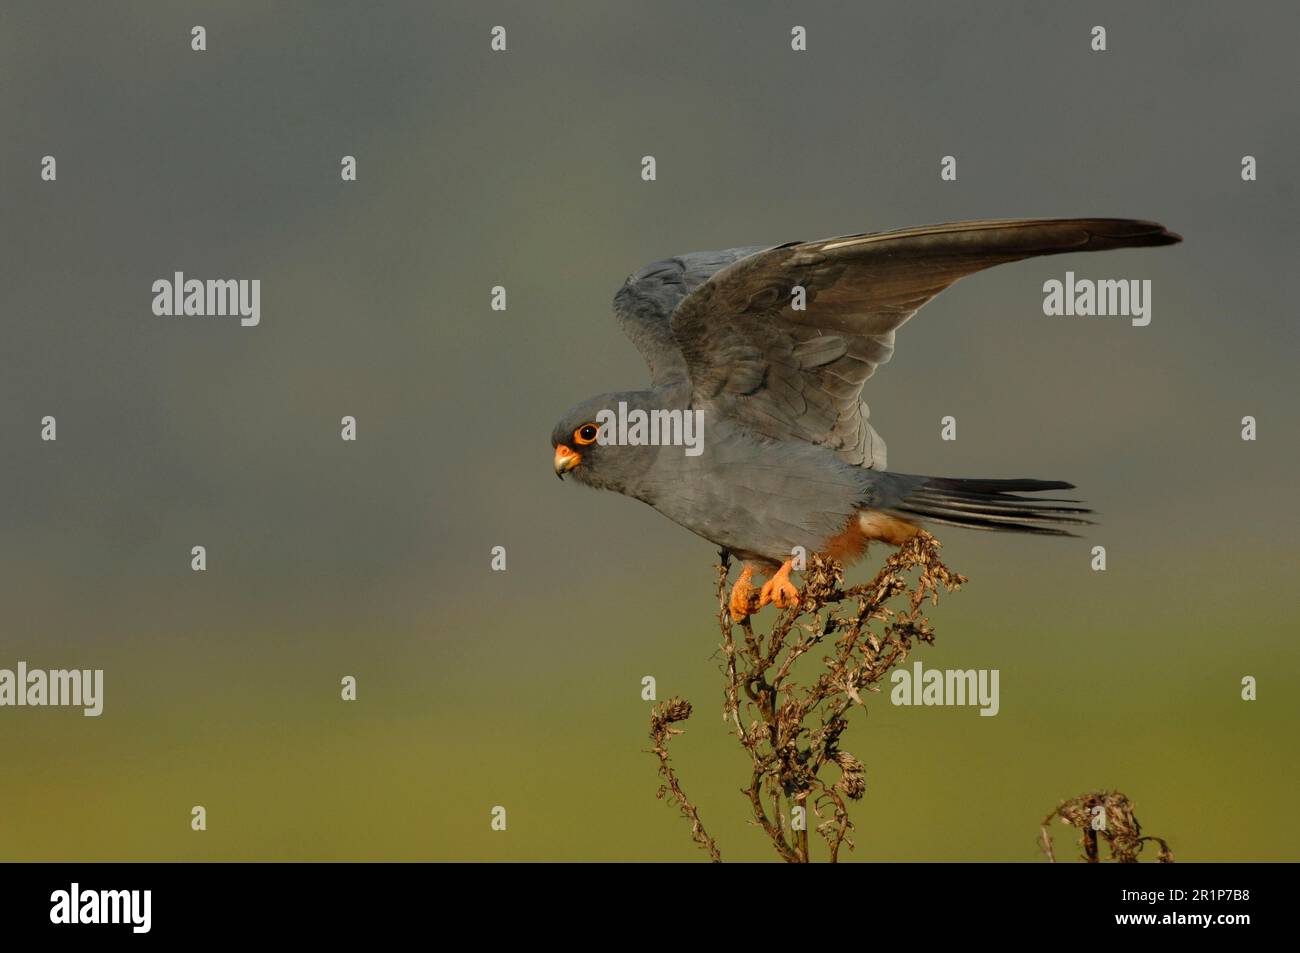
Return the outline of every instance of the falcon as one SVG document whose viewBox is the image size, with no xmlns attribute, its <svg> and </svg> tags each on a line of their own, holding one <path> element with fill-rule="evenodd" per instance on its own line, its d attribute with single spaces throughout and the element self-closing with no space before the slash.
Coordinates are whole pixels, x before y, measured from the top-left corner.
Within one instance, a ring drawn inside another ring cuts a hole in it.
<svg viewBox="0 0 1300 953">
<path fill-rule="evenodd" d="M 1088 510 L 1073 499 L 1037 495 L 1075 487 L 1068 482 L 1018 478 L 957 479 L 887 471 L 885 443 L 870 423 L 862 386 L 893 355 L 895 332 L 927 302 L 962 277 L 996 265 L 1038 256 L 1173 244 L 1182 238 L 1155 223 L 1124 218 L 985 220 L 684 255 L 655 262 L 630 276 L 613 299 L 616 318 L 649 367 L 650 387 L 592 397 L 567 412 L 551 433 L 555 474 L 639 500 L 744 562 L 728 604 L 737 623 L 769 603 L 783 608 L 797 603 L 798 591 L 789 578 L 797 553 L 819 554 L 846 564 L 859 560 L 872 540 L 899 546 L 928 524 L 1043 535 L 1072 536 L 1067 527 L 1087 523 Z M 702 423 L 702 445 L 694 456 L 669 442 L 621 439 L 608 424 L 613 414 L 636 416 L 666 420 L 693 412 Z M 770 577 L 755 594 L 754 573 Z"/>
</svg>

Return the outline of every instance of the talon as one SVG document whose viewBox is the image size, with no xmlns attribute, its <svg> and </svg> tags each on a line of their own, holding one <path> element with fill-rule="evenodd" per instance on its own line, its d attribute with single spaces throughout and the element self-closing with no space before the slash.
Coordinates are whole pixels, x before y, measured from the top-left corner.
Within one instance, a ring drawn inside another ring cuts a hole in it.
<svg viewBox="0 0 1300 953">
<path fill-rule="evenodd" d="M 756 590 L 752 584 L 753 568 L 746 563 L 740 576 L 734 585 L 730 596 L 729 607 L 731 618 L 734 623 L 740 623 L 752 613 Z"/>
<path fill-rule="evenodd" d="M 798 589 L 789 581 L 789 574 L 792 569 L 793 560 L 787 560 L 773 576 L 762 587 L 759 604 L 760 608 L 770 602 L 780 608 L 784 608 L 798 604 Z"/>
</svg>

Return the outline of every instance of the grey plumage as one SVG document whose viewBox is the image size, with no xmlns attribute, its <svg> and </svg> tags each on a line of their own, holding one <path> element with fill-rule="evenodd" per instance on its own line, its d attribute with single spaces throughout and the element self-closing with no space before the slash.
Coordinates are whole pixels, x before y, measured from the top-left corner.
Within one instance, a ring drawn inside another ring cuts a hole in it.
<svg viewBox="0 0 1300 953">
<path fill-rule="evenodd" d="M 1125 219 L 1065 219 L 968 222 L 767 247 L 751 246 L 679 256 L 654 263 L 630 276 L 614 298 L 615 314 L 651 370 L 650 389 L 591 398 L 565 415 L 552 434 L 552 446 L 571 449 L 576 479 L 641 499 L 681 525 L 748 560 L 780 564 L 796 545 L 815 553 L 866 510 L 917 523 L 935 522 L 991 530 L 1064 535 L 1089 512 L 1074 501 L 1019 495 L 1073 487 L 1060 481 L 944 479 L 887 472 L 885 444 L 869 423 L 862 386 L 892 355 L 896 330 L 930 299 L 964 276 L 998 264 L 1040 255 L 1171 244 L 1181 239 L 1157 224 Z M 623 400 L 632 410 L 699 410 L 705 423 L 704 453 L 691 458 L 678 446 L 575 445 L 574 431 Z M 804 289 L 806 310 L 791 307 L 795 286 Z"/>
</svg>

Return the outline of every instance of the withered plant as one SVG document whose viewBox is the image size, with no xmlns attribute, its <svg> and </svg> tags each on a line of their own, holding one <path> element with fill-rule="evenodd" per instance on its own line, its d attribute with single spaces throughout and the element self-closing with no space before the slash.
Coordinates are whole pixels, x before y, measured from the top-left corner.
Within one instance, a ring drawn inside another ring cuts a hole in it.
<svg viewBox="0 0 1300 953">
<path fill-rule="evenodd" d="M 871 582 L 846 589 L 841 565 L 811 556 L 797 604 L 780 612 L 766 635 L 756 633 L 749 619 L 734 625 L 728 610 L 729 555 L 723 553 L 716 571 L 724 691 L 723 716 L 752 763 L 745 792 L 755 820 L 782 859 L 799 864 L 812 860 L 808 828 L 813 827 L 825 842 L 829 861 L 837 862 L 842 846 L 853 847 L 848 802 L 859 800 L 865 791 L 865 769 L 861 762 L 841 746 L 851 710 L 864 705 L 863 693 L 876 693 L 892 667 L 905 661 L 916 642 L 934 643 L 934 633 L 921 608 L 937 602 L 939 590 L 954 591 L 966 580 L 940 562 L 940 542 L 924 531 L 899 547 Z M 651 735 L 664 782 L 658 793 L 676 804 L 692 824 L 692 837 L 716 862 L 721 858 L 715 841 L 705 831 L 696 808 L 685 796 L 667 754 L 667 741 L 682 730 L 672 726 L 691 716 L 691 704 L 675 697 L 652 709 Z M 801 682 L 795 676 L 796 661 L 822 652 L 816 675 Z"/>
<path fill-rule="evenodd" d="M 854 847 L 848 803 L 862 798 L 866 788 L 864 764 L 841 746 L 852 709 L 865 706 L 863 694 L 878 693 L 890 670 L 906 660 L 917 642 L 933 644 L 936 635 L 921 609 L 937 603 L 940 590 L 952 592 L 967 580 L 942 564 L 938 539 L 922 531 L 890 555 L 874 580 L 846 589 L 841 565 L 812 556 L 796 605 L 779 612 L 766 636 L 755 631 L 749 619 L 733 624 L 728 607 L 730 557 L 721 552 L 717 573 L 721 667 L 724 677 L 722 716 L 750 759 L 750 774 L 744 790 L 755 822 L 784 861 L 803 864 L 813 859 L 808 829 L 812 826 L 825 842 L 827 859 L 836 863 L 844 846 Z M 1098 861 L 1098 834 L 1106 840 L 1113 860 L 1133 863 L 1147 840 L 1160 844 L 1159 861 L 1172 862 L 1173 854 L 1162 838 L 1144 837 L 1128 800 L 1119 792 L 1088 794 L 1063 803 L 1042 822 L 1042 848 L 1054 863 L 1048 824 L 1054 817 L 1081 830 L 1085 861 Z M 717 863 L 722 859 L 717 843 L 706 831 L 697 809 L 686 796 L 668 755 L 667 744 L 693 712 L 689 701 L 673 698 L 652 708 L 650 732 L 663 781 L 657 795 L 675 804 L 690 823 L 692 839 Z M 813 676 L 797 680 L 796 662 L 819 653 L 820 666 L 801 666 Z M 1106 829 L 1092 830 L 1095 805 L 1106 809 Z"/>
<path fill-rule="evenodd" d="M 1081 831 L 1080 843 L 1083 861 L 1090 863 L 1101 862 L 1100 841 L 1104 840 L 1108 847 L 1111 861 L 1119 863 L 1135 863 L 1146 842 L 1153 841 L 1160 845 L 1156 860 L 1161 863 L 1174 863 L 1174 853 L 1162 838 L 1142 835 L 1140 825 L 1128 797 L 1117 791 L 1098 791 L 1065 800 L 1044 818 L 1040 827 L 1040 845 L 1049 861 L 1056 863 L 1049 826 L 1054 818 Z"/>
</svg>

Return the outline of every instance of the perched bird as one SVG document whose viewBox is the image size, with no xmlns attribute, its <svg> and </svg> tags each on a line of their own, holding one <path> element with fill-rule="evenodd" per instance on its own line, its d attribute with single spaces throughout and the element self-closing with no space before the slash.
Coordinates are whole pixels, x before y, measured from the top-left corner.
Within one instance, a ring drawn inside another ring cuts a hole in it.
<svg viewBox="0 0 1300 953">
<path fill-rule="evenodd" d="M 591 397 L 566 413 L 552 433 L 555 473 L 633 497 L 745 562 L 730 598 L 730 614 L 738 622 L 755 610 L 754 572 L 771 575 L 758 594 L 757 606 L 794 604 L 798 592 L 789 579 L 796 547 L 848 563 L 860 557 L 872 539 L 900 545 L 927 523 L 1046 535 L 1072 535 L 1062 527 L 1087 522 L 1078 501 L 1022 495 L 1074 488 L 1069 482 L 1028 479 L 952 479 L 888 472 L 884 443 L 871 425 L 861 394 L 864 383 L 893 353 L 895 331 L 932 298 L 964 276 L 1007 262 L 1038 256 L 1177 243 L 1182 239 L 1158 224 L 1135 219 L 1089 219 L 973 221 L 804 242 L 689 254 L 656 262 L 631 275 L 613 299 L 616 317 L 650 368 L 650 388 Z M 695 452 L 669 440 L 684 419 L 701 424 Z M 652 431 L 624 426 L 635 420 L 661 423 L 657 442 Z"/>
</svg>

